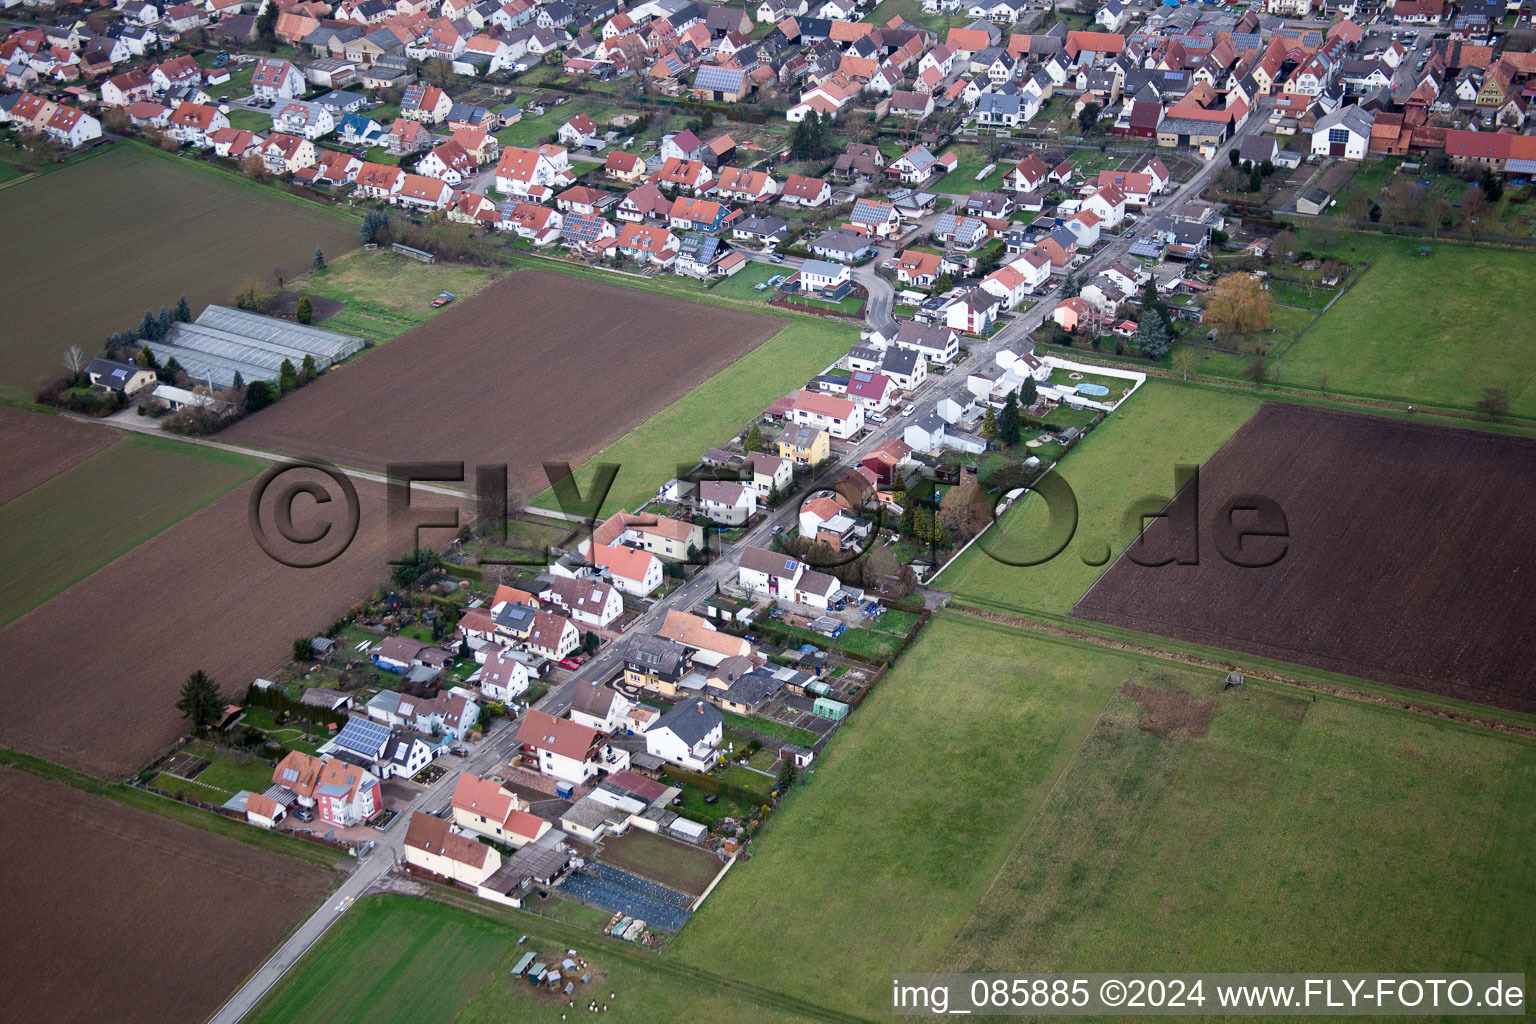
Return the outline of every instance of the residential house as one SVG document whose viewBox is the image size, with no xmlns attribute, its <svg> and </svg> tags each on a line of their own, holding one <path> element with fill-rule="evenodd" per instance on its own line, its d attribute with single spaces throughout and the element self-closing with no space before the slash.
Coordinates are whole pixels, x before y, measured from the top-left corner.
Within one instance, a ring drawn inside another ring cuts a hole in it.
<svg viewBox="0 0 1536 1024">
<path fill-rule="evenodd" d="M 439 124 L 446 120 L 453 107 L 453 101 L 441 88 L 420 83 L 407 87 L 400 104 L 400 117 L 428 124 Z"/>
<path fill-rule="evenodd" d="M 958 297 L 947 306 L 944 311 L 946 325 L 953 330 L 974 334 L 984 335 L 995 321 L 1002 308 L 1002 301 L 1000 297 L 981 288 L 976 288 Z"/>
<path fill-rule="evenodd" d="M 780 457 L 794 465 L 815 466 L 825 461 L 830 456 L 830 436 L 827 431 L 808 426 L 799 426 L 786 429 L 778 438 L 778 449 Z"/>
<path fill-rule="evenodd" d="M 676 693 L 678 683 L 693 671 L 693 653 L 690 647 L 663 637 L 649 634 L 634 637 L 627 643 L 624 653 L 624 680 L 626 685 L 670 696 Z"/>
<path fill-rule="evenodd" d="M 499 870 L 502 864 L 501 855 L 497 850 L 468 836 L 454 833 L 448 822 L 425 812 L 412 813 L 404 839 L 404 858 L 407 863 L 421 870 L 459 884 L 478 887 Z"/>
<path fill-rule="evenodd" d="M 859 198 L 855 204 L 848 221 L 853 228 L 879 238 L 888 238 L 897 234 L 902 223 L 899 213 L 893 204 L 873 199 Z"/>
<path fill-rule="evenodd" d="M 496 167 L 495 176 L 497 190 L 508 195 L 524 196 L 541 200 L 549 197 L 555 189 L 564 187 L 572 183 L 576 177 L 569 167 L 568 151 L 562 147 L 545 144 L 536 149 L 508 147 L 502 151 Z"/>
<path fill-rule="evenodd" d="M 831 200 L 832 191 L 828 183 L 822 179 L 800 175 L 788 175 L 782 189 L 780 201 L 786 205 L 807 208 L 819 208 Z"/>
<path fill-rule="evenodd" d="M 590 579 L 576 579 L 556 576 L 543 596 L 547 601 L 570 617 L 577 624 L 596 629 L 605 628 L 623 614 L 624 607 L 621 594 L 616 587 Z"/>
<path fill-rule="evenodd" d="M 617 237 L 615 247 L 618 252 L 636 261 L 650 263 L 663 268 L 670 267 L 675 261 L 680 249 L 680 243 L 677 237 L 668 229 L 633 223 L 624 226 Z"/>
<path fill-rule="evenodd" d="M 458 777 L 450 803 L 453 824 L 465 831 L 487 837 L 514 848 L 519 848 L 544 836 L 552 827 L 549 822 L 531 813 L 528 803 L 494 779 L 484 778 L 464 771 Z"/>
<path fill-rule="evenodd" d="M 172 111 L 168 120 L 167 135 L 179 142 L 199 148 L 208 148 L 211 144 L 209 136 L 220 129 L 229 127 L 228 117 L 212 105 L 192 103 L 181 103 Z"/>
<path fill-rule="evenodd" d="M 690 649 L 695 663 L 712 667 L 728 657 L 749 657 L 752 652 L 751 644 L 743 638 L 719 631 L 707 620 L 698 616 L 674 610 L 668 610 L 656 635 L 680 644 Z"/>
<path fill-rule="evenodd" d="M 137 364 L 102 358 L 95 358 L 86 366 L 86 373 L 91 386 L 100 390 L 120 393 L 126 398 L 131 398 L 148 388 L 152 388 L 159 382 L 155 370 Z"/>
<path fill-rule="evenodd" d="M 645 732 L 647 752 L 656 757 L 698 772 L 709 772 L 719 761 L 718 749 L 723 739 L 723 717 L 718 709 L 702 698 L 692 698 L 675 705 Z"/>
<path fill-rule="evenodd" d="M 652 514 L 635 514 L 620 510 L 593 530 L 591 541 L 598 545 L 621 545 L 640 548 L 668 561 L 682 561 L 688 558 L 690 548 L 702 550 L 705 541 L 704 528 L 694 523 Z M 588 544 L 584 539 L 578 547 L 585 553 Z"/>
<path fill-rule="evenodd" d="M 359 170 L 355 178 L 354 193 L 362 198 L 382 198 L 387 199 L 398 193 L 402 187 L 406 176 L 404 171 L 396 166 L 365 162 Z"/>
<path fill-rule="evenodd" d="M 864 409 L 856 402 L 821 393 L 801 390 L 792 395 L 788 418 L 792 423 L 826 431 L 833 437 L 846 440 L 851 438 L 864 428 Z"/>
<path fill-rule="evenodd" d="M 600 773 L 620 770 L 628 767 L 628 752 L 610 747 L 607 734 L 566 719 L 558 719 L 539 709 L 529 709 L 524 715 L 516 736 L 524 761 L 544 775 L 572 785 L 584 784 Z"/>
<path fill-rule="evenodd" d="M 515 700 L 530 689 L 530 677 L 528 668 L 524 661 L 514 656 L 511 649 L 500 645 L 493 645 L 493 649 L 487 654 L 483 663 L 470 677 L 468 681 L 477 684 L 484 698 L 505 703 Z"/>
<path fill-rule="evenodd" d="M 898 257 L 896 272 L 897 280 L 902 284 L 925 290 L 933 288 L 941 275 L 940 268 L 941 258 L 940 254 L 915 250 L 904 250 Z"/>
<path fill-rule="evenodd" d="M 652 553 L 637 547 L 618 544 L 614 545 L 595 545 L 591 555 L 592 561 L 600 568 L 606 571 L 614 586 L 623 592 L 641 598 L 648 596 L 661 584 L 663 576 L 661 561 Z"/>
<path fill-rule="evenodd" d="M 445 209 L 453 193 L 453 188 L 448 182 L 440 179 L 417 174 L 405 174 L 399 190 L 391 200 L 398 204 L 431 211 Z"/>
<path fill-rule="evenodd" d="M 251 79 L 251 88 L 253 96 L 262 100 L 290 99 L 302 96 L 307 88 L 301 72 L 290 62 L 279 58 L 263 57 L 256 60 Z"/>
<path fill-rule="evenodd" d="M 735 482 L 719 480 L 703 480 L 698 483 L 698 505 L 702 513 L 718 524 L 729 527 L 740 526 L 747 522 L 757 511 L 757 493 L 755 488 Z"/>
<path fill-rule="evenodd" d="M 1372 115 L 1361 107 L 1353 105 L 1339 107 L 1317 119 L 1311 135 L 1310 152 L 1315 155 L 1340 157 L 1350 160 L 1363 160 L 1368 150 L 1373 120 Z"/>
</svg>

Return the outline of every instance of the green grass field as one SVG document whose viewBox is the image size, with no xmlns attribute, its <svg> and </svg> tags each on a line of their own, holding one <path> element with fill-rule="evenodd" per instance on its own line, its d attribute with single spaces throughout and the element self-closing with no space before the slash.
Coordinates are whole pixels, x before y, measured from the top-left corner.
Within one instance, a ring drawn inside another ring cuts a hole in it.
<svg viewBox="0 0 1536 1024">
<path fill-rule="evenodd" d="M 955 145 L 941 152 L 953 152 L 959 161 L 955 169 L 925 188 L 929 191 L 968 195 L 972 190 L 994 190 L 1001 184 L 1004 177 L 1017 162 L 1005 158 L 989 159 L 985 147 L 968 145 Z M 984 178 L 979 180 L 975 177 L 989 164 L 995 164 L 994 169 Z"/>
<path fill-rule="evenodd" d="M 127 434 L 119 441 L 0 507 L 0 575 L 9 580 L 0 600 L 0 624 L 13 620 L 254 475 L 260 463 L 232 453 L 139 434 Z"/>
<path fill-rule="evenodd" d="M 608 940 L 525 914 L 505 911 L 503 922 L 454 906 L 386 893 L 363 898 L 260 1006 L 251 1019 L 258 1024 L 287 1024 L 294 1021 L 325 1021 L 329 1024 L 499 1024 L 506 1022 L 558 1022 L 563 1014 L 587 1016 L 586 1002 L 595 997 L 610 1006 L 602 1019 L 637 1022 L 744 1019 L 790 1023 L 806 1019 L 780 1007 L 757 1002 L 736 983 L 657 963 L 655 956 L 618 940 Z M 510 968 L 526 951 L 557 960 L 574 947 L 602 973 L 572 1012 L 563 1001 L 535 993 L 525 980 L 510 978 Z"/>
<path fill-rule="evenodd" d="M 1536 821 L 1527 811 L 1536 790 L 1536 745 L 1407 713 L 1258 684 L 1222 694 L 1220 674 L 1039 636 L 943 612 L 822 755 L 814 779 L 777 813 L 747 869 L 730 873 L 666 955 L 874 1020 L 887 1012 L 891 972 L 934 970 L 1531 970 L 1536 941 L 1522 919 L 1536 890 Z M 1205 738 L 1162 739 L 1137 728 L 1142 709 L 1120 690 L 1127 683 L 1215 702 L 1216 716 Z M 772 919 L 772 931 L 740 927 L 743 919 Z"/>
<path fill-rule="evenodd" d="M 1197 389 L 1151 379 L 1064 458 L 1057 471 L 1071 487 L 1077 502 L 1077 530 L 1066 550 L 1043 564 L 1028 567 L 999 561 L 1021 562 L 1054 546 L 1045 540 L 1061 535 L 1052 531 L 1046 502 L 1029 494 L 1007 511 L 1000 523 L 938 576 L 934 585 L 970 601 L 1002 609 L 1064 616 L 1107 566 L 1110 553 L 1117 555 L 1135 536 L 1139 523 L 1135 513 L 1149 497 L 1162 496 L 1149 511 L 1155 511 L 1173 493 L 1175 465 L 1204 463 L 1258 407 L 1258 401 L 1247 396 Z"/>
<path fill-rule="evenodd" d="M 442 290 L 451 291 L 462 301 L 482 290 L 499 276 L 496 270 L 468 265 L 439 262 L 428 264 L 386 251 L 358 250 L 329 262 L 326 270 L 308 274 L 287 284 L 290 290 L 343 302 L 347 307 L 322 323 L 325 328 L 365 336 L 376 342 L 386 341 L 421 323 L 438 311 L 429 304 Z"/>
<path fill-rule="evenodd" d="M 772 288 L 759 292 L 754 289 L 757 284 L 766 282 L 772 277 L 786 274 L 786 270 L 782 267 L 754 261 L 730 277 L 725 279 L 709 290 L 712 295 L 745 301 L 765 302 L 775 294 Z"/>
<path fill-rule="evenodd" d="M 883 26 L 894 17 L 900 17 L 914 25 L 932 30 L 939 35 L 940 43 L 945 39 L 948 26 L 962 27 L 970 21 L 962 14 L 948 15 L 925 12 L 921 3 L 916 0 L 884 0 L 860 20 Z"/>
<path fill-rule="evenodd" d="M 1488 387 L 1505 389 L 1514 415 L 1536 417 L 1536 339 L 1525 317 L 1525 299 L 1536 279 L 1536 255 L 1512 250 L 1429 241 L 1430 256 L 1417 255 L 1423 240 L 1343 231 L 1302 232 L 1302 245 L 1351 261 L 1370 260 L 1372 264 L 1340 300 L 1280 356 L 1283 383 L 1318 388 L 1325 377 L 1328 391 L 1471 410 Z"/>
<path fill-rule="evenodd" d="M 779 333 L 623 437 L 575 472 L 582 494 L 587 494 L 595 463 L 615 462 L 622 466 L 602 509 L 603 516 L 623 508 L 636 509 L 652 498 L 661 484 L 676 476 L 678 459 L 694 459 L 708 448 L 725 443 L 772 402 L 802 384 L 848 350 L 857 341 L 858 329 L 815 318 L 795 317 Z M 547 508 L 558 508 L 553 493 L 547 490 L 533 498 L 531 504 Z"/>
<path fill-rule="evenodd" d="M 547 142 L 564 124 L 580 113 L 587 113 L 598 125 L 599 129 L 607 130 L 609 119 L 625 112 L 620 106 L 578 97 L 558 106 L 548 108 L 544 114 L 536 116 L 525 113 L 519 121 L 496 132 L 496 138 L 505 146 L 532 148 Z M 588 165 L 578 165 L 577 174 Z"/>
<path fill-rule="evenodd" d="M 285 268 L 291 278 L 307 267 L 317 244 L 334 258 L 360 244 L 356 220 L 348 214 L 311 204 L 198 163 L 135 144 L 115 144 L 80 161 L 0 190 L 0 209 L 11 237 L 32 239 L 24 250 L 13 246 L 0 260 L 0 306 L 13 314 L 0 344 L 0 396 L 30 398 L 39 381 L 61 375 L 60 354 L 73 343 L 95 356 L 110 333 L 134 326 L 145 312 L 187 297 L 195 316 L 208 303 L 226 303 L 243 280 L 254 277 L 272 284 L 275 268 Z"/>
<path fill-rule="evenodd" d="M 255 132 L 269 132 L 273 123 L 270 115 L 260 111 L 254 111 L 241 108 L 232 108 L 227 116 L 231 127 L 236 129 Z"/>
</svg>

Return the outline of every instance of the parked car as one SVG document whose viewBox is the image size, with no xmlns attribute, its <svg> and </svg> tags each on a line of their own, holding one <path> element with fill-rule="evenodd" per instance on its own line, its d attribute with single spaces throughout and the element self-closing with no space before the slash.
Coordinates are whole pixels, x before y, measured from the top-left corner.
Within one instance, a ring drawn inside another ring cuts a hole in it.
<svg viewBox="0 0 1536 1024">
<path fill-rule="evenodd" d="M 578 657 L 573 656 L 561 659 L 558 663 L 559 667 L 569 670 L 573 670 L 579 668 L 582 663 L 582 659 Z"/>
<path fill-rule="evenodd" d="M 880 413 L 870 413 L 867 418 L 872 422 L 880 424 L 887 422 L 887 417 Z"/>
<path fill-rule="evenodd" d="M 294 811 L 294 816 L 299 820 L 307 823 L 313 821 L 313 813 L 308 809 L 300 807 Z"/>
<path fill-rule="evenodd" d="M 902 413 L 903 416 L 912 416 L 915 412 L 915 405 L 909 404 L 903 408 Z"/>
<path fill-rule="evenodd" d="M 785 261 L 783 255 L 774 252 L 769 258 L 769 262 L 775 264 L 781 264 Z"/>
<path fill-rule="evenodd" d="M 455 294 L 447 291 L 443 291 L 431 301 L 432 308 L 440 308 L 454 301 L 457 298 Z"/>
</svg>

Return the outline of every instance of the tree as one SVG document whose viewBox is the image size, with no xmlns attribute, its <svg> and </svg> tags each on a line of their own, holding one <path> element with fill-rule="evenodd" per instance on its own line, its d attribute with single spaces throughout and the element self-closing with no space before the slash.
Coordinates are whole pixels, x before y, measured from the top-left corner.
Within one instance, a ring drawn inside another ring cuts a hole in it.
<svg viewBox="0 0 1536 1024">
<path fill-rule="evenodd" d="M 798 770 L 794 755 L 785 755 L 781 750 L 781 759 L 777 777 L 778 787 L 783 791 L 787 792 L 797 779 Z"/>
<path fill-rule="evenodd" d="M 243 377 L 239 371 L 236 371 L 231 384 L 231 390 L 238 392 L 245 387 Z"/>
<path fill-rule="evenodd" d="M 1238 148 L 1234 147 L 1228 151 L 1229 165 L 1234 168 L 1238 167 L 1241 159 Z"/>
<path fill-rule="evenodd" d="M 265 380 L 258 380 L 250 383 L 246 389 L 246 408 L 248 412 L 257 412 L 275 403 L 280 396 L 277 387 L 273 382 Z"/>
<path fill-rule="evenodd" d="M 1256 353 L 1243 374 L 1256 384 L 1262 385 L 1268 380 L 1268 370 L 1262 353 Z"/>
<path fill-rule="evenodd" d="M 1195 369 L 1197 361 L 1196 355 L 1192 349 L 1185 347 L 1181 347 L 1174 352 L 1171 360 L 1173 369 L 1181 375 L 1181 379 L 1188 380 L 1190 375 Z"/>
<path fill-rule="evenodd" d="M 421 67 L 421 76 L 429 84 L 443 88 L 449 85 L 455 77 L 451 61 L 441 58 L 433 58 L 424 62 Z"/>
<path fill-rule="evenodd" d="M 975 476 L 966 474 L 964 483 L 949 489 L 942 500 L 938 519 L 947 533 L 959 543 L 963 543 L 978 534 L 990 524 L 992 516 L 987 496 L 978 484 Z"/>
<path fill-rule="evenodd" d="M 360 228 L 360 233 L 362 240 L 365 244 L 371 244 L 377 241 L 379 234 L 390 224 L 390 218 L 388 214 L 379 210 L 370 210 L 365 215 Z"/>
<path fill-rule="evenodd" d="M 184 323 L 190 322 L 192 317 L 187 297 L 183 296 L 178 300 L 174 315 L 176 321 Z"/>
<path fill-rule="evenodd" d="M 1224 275 L 1218 279 L 1208 296 L 1204 322 L 1229 333 L 1244 334 L 1269 328 L 1271 322 L 1270 295 L 1258 279 L 1244 272 L 1235 272 Z"/>
<path fill-rule="evenodd" d="M 64 367 L 68 372 L 72 382 L 82 374 L 87 363 L 86 357 L 83 349 L 77 345 L 72 345 L 62 354 L 62 362 Z"/>
<path fill-rule="evenodd" d="M 162 304 L 157 315 L 157 320 L 158 338 L 164 338 L 169 334 L 175 319 L 173 311 Z"/>
<path fill-rule="evenodd" d="M 1008 447 L 1013 447 L 1020 443 L 1022 432 L 1022 425 L 1017 402 L 1016 394 L 1010 393 L 1005 399 L 1001 414 L 998 420 L 998 432 L 1001 443 Z"/>
<path fill-rule="evenodd" d="M 1490 169 L 1485 169 L 1479 183 L 1486 197 L 1490 203 L 1497 203 L 1502 197 L 1504 190 L 1504 184 L 1501 178 Z"/>
<path fill-rule="evenodd" d="M 193 672 L 184 683 L 175 706 L 192 724 L 195 730 L 201 731 L 220 716 L 224 707 L 224 699 L 215 681 L 200 669 Z"/>
<path fill-rule="evenodd" d="M 324 271 L 327 265 L 323 250 L 317 246 L 314 252 L 312 264 L 312 268 L 317 271 Z"/>
<path fill-rule="evenodd" d="M 1088 134 L 1096 124 L 1099 118 L 1101 107 L 1098 103 L 1090 102 L 1084 106 L 1077 116 L 1078 125 L 1083 134 Z"/>
<path fill-rule="evenodd" d="M 1262 189 L 1263 181 L 1262 174 L 1258 168 L 1254 167 L 1249 170 L 1247 182 L 1247 192 L 1252 193 L 1258 192 Z"/>
<path fill-rule="evenodd" d="M 1036 404 L 1038 397 L 1038 391 L 1036 382 L 1033 376 L 1027 376 L 1018 391 L 1018 404 L 1021 409 L 1031 408 Z"/>
<path fill-rule="evenodd" d="M 160 375 L 167 380 L 174 381 L 180 373 L 184 372 L 182 368 L 173 355 L 166 360 Z"/>
<path fill-rule="evenodd" d="M 1486 388 L 1483 397 L 1476 403 L 1476 407 L 1479 412 L 1487 415 L 1490 421 L 1495 421 L 1509 411 L 1510 403 L 1508 395 L 1504 389 L 1496 388 Z"/>
<path fill-rule="evenodd" d="M 313 306 L 310 298 L 306 295 L 301 297 L 296 306 L 295 313 L 295 317 L 298 323 L 305 325 L 311 324 L 313 317 Z"/>
<path fill-rule="evenodd" d="M 279 389 L 281 394 L 286 394 L 296 389 L 299 385 L 296 369 L 290 359 L 284 359 L 280 367 L 279 380 Z"/>
<path fill-rule="evenodd" d="M 159 324 L 152 313 L 146 310 L 137 329 L 137 335 L 141 340 L 150 341 L 158 339 Z"/>
<path fill-rule="evenodd" d="M 1152 360 L 1158 359 L 1168 351 L 1172 342 L 1171 333 L 1163 316 L 1155 309 L 1150 310 L 1143 306 L 1142 315 L 1132 342 L 1133 346 L 1140 355 Z"/>
<path fill-rule="evenodd" d="M 148 346 L 144 346 L 139 349 L 134 361 L 139 365 L 143 366 L 158 372 L 160 368 L 155 356 Z"/>
<path fill-rule="evenodd" d="M 1075 273 L 1069 272 L 1064 279 L 1061 289 L 1062 298 L 1071 298 L 1080 295 L 1082 287 L 1081 281 Z"/>
<path fill-rule="evenodd" d="M 275 26 L 279 12 L 276 0 L 265 0 L 261 7 L 256 23 L 256 29 L 259 37 L 264 40 L 269 39 L 275 39 Z"/>
<path fill-rule="evenodd" d="M 272 294 L 269 288 L 260 280 L 253 278 L 249 278 L 242 283 L 233 295 L 233 302 L 239 308 L 255 312 L 265 312 L 272 298 Z"/>
<path fill-rule="evenodd" d="M 995 442 L 999 436 L 999 427 L 994 409 L 989 405 L 986 411 L 982 429 L 982 434 L 987 440 Z"/>
<path fill-rule="evenodd" d="M 1278 233 L 1273 239 L 1270 249 L 1271 256 L 1277 259 L 1288 262 L 1294 258 L 1298 250 L 1298 239 L 1296 233 L 1288 228 Z"/>
<path fill-rule="evenodd" d="M 755 423 L 749 428 L 743 444 L 744 451 L 750 453 L 763 451 L 763 440 L 761 431 L 759 425 Z"/>
<path fill-rule="evenodd" d="M 1414 179 L 1402 179 L 1392 185 L 1389 194 L 1394 222 L 1407 225 L 1415 225 L 1420 222 L 1425 204 L 1429 197 L 1428 191 Z"/>
<path fill-rule="evenodd" d="M 583 638 L 583 650 L 589 655 L 593 654 L 599 649 L 601 641 L 598 635 L 594 632 L 589 630 L 585 634 Z"/>
<path fill-rule="evenodd" d="M 1474 184 L 1465 189 L 1461 197 L 1459 211 L 1462 225 L 1475 242 L 1479 231 L 1487 219 L 1491 206 L 1488 196 L 1481 185 Z"/>
<path fill-rule="evenodd" d="M 293 640 L 292 647 L 292 659 L 297 662 L 307 662 L 314 659 L 314 651 L 310 637 L 300 637 Z"/>
<path fill-rule="evenodd" d="M 435 550 L 428 548 L 419 548 L 406 556 L 400 563 L 395 565 L 392 571 L 392 579 L 398 587 L 409 588 L 424 576 L 441 567 L 441 558 Z"/>
<path fill-rule="evenodd" d="M 307 383 L 317 378 L 319 374 L 317 363 L 312 354 L 306 354 L 301 365 L 301 379 L 303 383 Z"/>
<path fill-rule="evenodd" d="M 241 170 L 250 179 L 259 182 L 265 181 L 268 176 L 265 161 L 259 153 L 252 153 L 241 160 Z"/>
</svg>

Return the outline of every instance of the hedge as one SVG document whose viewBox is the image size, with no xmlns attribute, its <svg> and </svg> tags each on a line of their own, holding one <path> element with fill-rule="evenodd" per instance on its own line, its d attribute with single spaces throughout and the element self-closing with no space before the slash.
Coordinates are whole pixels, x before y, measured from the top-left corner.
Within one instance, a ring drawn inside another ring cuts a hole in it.
<svg viewBox="0 0 1536 1024">
<path fill-rule="evenodd" d="M 755 792 L 712 776 L 671 764 L 664 764 L 662 770 L 663 774 L 673 781 L 695 785 L 710 793 L 726 795 L 753 807 L 760 806 L 764 800 L 763 794 Z"/>
</svg>

